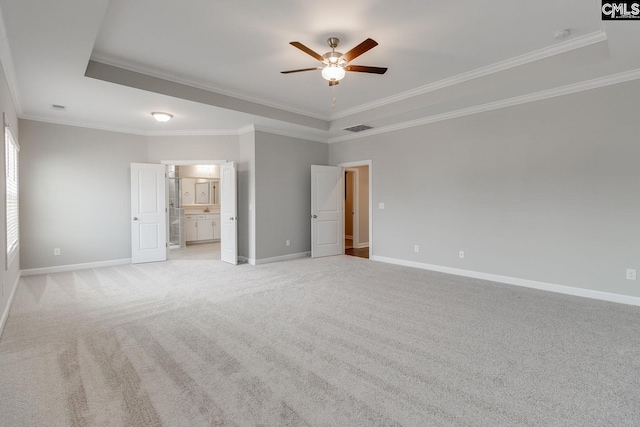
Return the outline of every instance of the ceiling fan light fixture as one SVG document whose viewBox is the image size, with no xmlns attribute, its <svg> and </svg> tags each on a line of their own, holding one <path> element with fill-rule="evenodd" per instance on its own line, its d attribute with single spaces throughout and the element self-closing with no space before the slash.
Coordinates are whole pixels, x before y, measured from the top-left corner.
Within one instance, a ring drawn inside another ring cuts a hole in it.
<svg viewBox="0 0 640 427">
<path fill-rule="evenodd" d="M 152 112 L 151 115 L 159 122 L 163 123 L 169 121 L 173 116 L 172 114 L 161 112 Z"/>
<path fill-rule="evenodd" d="M 351 61 L 378 45 L 376 41 L 369 38 L 364 41 L 344 54 L 335 50 L 339 43 L 339 38 L 331 37 L 327 41 L 331 51 L 321 55 L 296 40 L 289 43 L 315 59 L 320 62 L 322 66 L 284 71 L 280 73 L 286 74 L 317 70 L 321 70 L 322 77 L 329 82 L 330 87 L 337 85 L 345 76 L 346 71 L 362 73 L 384 74 L 388 68 L 354 65 L 349 64 Z"/>
<path fill-rule="evenodd" d="M 339 81 L 344 78 L 346 73 L 344 68 L 336 64 L 330 64 L 322 69 L 322 76 L 325 80 L 332 81 Z"/>
</svg>

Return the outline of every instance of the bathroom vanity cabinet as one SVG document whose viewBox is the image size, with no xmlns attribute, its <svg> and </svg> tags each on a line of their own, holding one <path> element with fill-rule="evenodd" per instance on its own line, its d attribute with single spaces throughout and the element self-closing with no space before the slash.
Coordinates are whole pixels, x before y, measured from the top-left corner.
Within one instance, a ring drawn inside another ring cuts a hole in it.
<svg viewBox="0 0 640 427">
<path fill-rule="evenodd" d="M 220 240 L 220 214 L 191 214 L 189 215 L 185 215 L 185 221 L 186 239 L 187 243 L 192 242 Z"/>
</svg>

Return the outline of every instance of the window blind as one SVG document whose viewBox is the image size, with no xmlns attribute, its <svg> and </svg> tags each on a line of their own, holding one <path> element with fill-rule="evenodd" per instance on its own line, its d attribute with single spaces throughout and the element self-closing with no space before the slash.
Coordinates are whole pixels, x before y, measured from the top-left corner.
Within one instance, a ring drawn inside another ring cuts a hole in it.
<svg viewBox="0 0 640 427">
<path fill-rule="evenodd" d="M 6 269 L 9 265 L 10 259 L 17 249 L 19 240 L 18 192 L 18 155 L 19 147 L 15 141 L 8 125 L 5 124 L 5 183 L 6 187 L 5 191 L 6 215 Z"/>
</svg>

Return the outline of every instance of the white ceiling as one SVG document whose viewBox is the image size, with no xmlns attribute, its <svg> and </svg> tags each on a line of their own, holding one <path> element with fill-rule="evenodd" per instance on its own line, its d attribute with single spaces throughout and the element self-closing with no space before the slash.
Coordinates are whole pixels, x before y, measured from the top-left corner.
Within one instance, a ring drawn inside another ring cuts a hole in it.
<svg viewBox="0 0 640 427">
<path fill-rule="evenodd" d="M 164 0 L 0 0 L 4 33 L 0 35 L 0 55 L 20 117 L 150 135 L 160 134 L 233 133 L 250 125 L 323 141 L 337 141 L 353 137 L 342 128 L 361 123 L 372 125 L 375 132 L 472 113 L 632 79 L 640 78 L 640 25 L 635 22 L 602 22 L 598 0 L 537 0 L 529 3 L 504 0 L 443 2 L 430 0 L 297 2 L 281 0 L 260 1 Z M 288 44 L 297 40 L 321 54 L 330 50 L 325 39 L 335 35 L 342 41 L 338 50 L 344 53 L 370 36 L 380 44 L 354 60 L 352 64 L 388 67 L 386 75 L 351 73 L 337 86 L 330 88 L 318 71 L 284 75 L 279 71 L 317 66 L 317 61 Z M 163 125 L 151 120 L 150 111 L 168 111 L 176 117 Z M 556 29 L 571 29 L 571 37 L 559 42 L 552 37 Z M 51 104 L 66 105 L 65 112 L 52 110 Z"/>
</svg>

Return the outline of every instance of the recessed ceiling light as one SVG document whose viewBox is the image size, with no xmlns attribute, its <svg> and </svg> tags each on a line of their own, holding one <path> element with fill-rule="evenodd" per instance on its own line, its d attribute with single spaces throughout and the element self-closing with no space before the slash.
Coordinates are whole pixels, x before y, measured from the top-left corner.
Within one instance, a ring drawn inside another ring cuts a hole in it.
<svg viewBox="0 0 640 427">
<path fill-rule="evenodd" d="M 173 115 L 168 113 L 160 112 L 152 112 L 151 115 L 159 122 L 166 122 L 173 118 Z"/>
<path fill-rule="evenodd" d="M 553 35 L 553 38 L 560 41 L 566 39 L 571 33 L 572 32 L 568 29 L 562 29 L 564 30 L 560 30 L 556 31 Z"/>
</svg>

